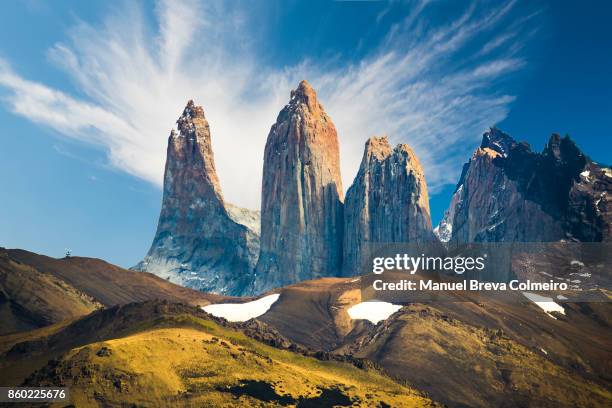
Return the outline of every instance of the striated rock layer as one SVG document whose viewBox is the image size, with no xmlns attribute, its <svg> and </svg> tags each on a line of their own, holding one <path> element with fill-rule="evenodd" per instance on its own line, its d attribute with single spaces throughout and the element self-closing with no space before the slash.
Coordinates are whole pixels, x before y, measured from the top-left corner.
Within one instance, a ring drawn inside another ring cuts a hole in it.
<svg viewBox="0 0 612 408">
<path fill-rule="evenodd" d="M 341 268 L 342 253 L 343 193 L 340 172 L 339 149 L 336 128 L 317 99 L 316 93 L 306 81 L 302 81 L 296 90 L 292 91 L 290 102 L 282 109 L 268 136 L 264 156 L 261 215 L 261 251 L 256 271 L 255 292 L 300 281 L 338 274 Z"/>
<path fill-rule="evenodd" d="M 612 190 L 612 173 L 609 169 L 596 164 L 583 154 L 570 138 L 553 134 L 542 153 L 533 152 L 525 141 L 519 143 L 498 129 L 492 128 L 483 135 L 482 143 L 465 166 L 448 210 L 436 231 L 441 240 L 459 242 L 546 242 L 564 239 L 573 241 L 594 242 L 611 240 L 612 208 L 610 197 Z"/>
<path fill-rule="evenodd" d="M 363 273 L 360 269 L 367 256 L 367 246 L 371 243 L 412 242 L 426 242 L 435 240 L 431 223 L 427 188 L 423 171 L 417 157 L 408 145 L 401 144 L 392 149 L 386 137 L 377 138 L 373 137 L 366 142 L 364 155 L 357 175 L 346 196 L 345 205 L 343 273 L 347 275 L 357 275 Z"/>
<path fill-rule="evenodd" d="M 252 275 L 259 249 L 259 237 L 255 226 L 259 223 L 257 213 L 235 207 L 224 202 L 215 167 L 209 126 L 202 108 L 189 101 L 177 123 L 178 132 L 173 129 L 168 140 L 167 158 L 164 179 L 163 201 L 156 234 L 148 254 L 136 269 L 154 273 L 175 283 L 204 291 L 230 295 L 242 295 L 251 287 Z"/>
</svg>

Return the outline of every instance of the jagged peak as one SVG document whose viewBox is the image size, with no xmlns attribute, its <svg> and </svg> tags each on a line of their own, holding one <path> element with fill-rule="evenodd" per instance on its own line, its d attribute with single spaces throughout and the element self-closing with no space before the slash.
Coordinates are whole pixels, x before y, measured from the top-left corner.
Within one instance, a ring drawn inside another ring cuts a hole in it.
<svg viewBox="0 0 612 408">
<path fill-rule="evenodd" d="M 276 122 L 272 127 L 273 129 L 280 124 L 290 121 L 297 121 L 306 120 L 320 123 L 325 127 L 333 129 L 335 135 L 335 128 L 331 119 L 325 111 L 323 105 L 319 102 L 315 91 L 305 79 L 298 84 L 297 88 L 292 90 L 290 94 L 290 100 L 279 113 L 277 117 Z"/>
<path fill-rule="evenodd" d="M 187 103 L 181 115 L 177 121 L 177 127 L 180 133 L 180 134 L 187 133 L 192 133 L 197 126 L 202 126 L 206 127 L 208 124 L 205 117 L 204 111 L 202 106 L 195 105 L 194 101 L 191 98 Z M 175 133 L 171 132 L 171 137 L 176 137 L 177 135 Z"/>
<path fill-rule="evenodd" d="M 413 150 L 408 144 L 402 143 L 403 144 L 398 144 L 394 149 L 395 154 L 396 153 L 406 153 L 410 156 L 412 157 L 416 157 L 416 155 Z"/>
<path fill-rule="evenodd" d="M 290 98 L 291 96 L 291 102 L 300 102 L 306 104 L 310 109 L 317 107 L 318 103 L 317 99 L 317 95 L 315 91 L 312 87 L 306 80 L 302 80 L 298 85 L 296 89 L 291 91 Z"/>
<path fill-rule="evenodd" d="M 400 156 L 406 158 L 406 163 L 414 170 L 422 173 L 422 168 L 417 156 L 412 148 L 407 143 L 399 144 L 392 148 L 387 136 L 385 135 L 379 137 L 373 136 L 368 139 L 365 144 L 365 148 L 361 166 L 362 168 L 367 167 L 370 160 L 383 161 L 392 156 L 398 157 Z"/>
<path fill-rule="evenodd" d="M 550 137 L 544 149 L 543 154 L 550 154 L 558 159 L 561 157 L 561 144 L 562 138 L 558 133 L 553 133 Z"/>
<path fill-rule="evenodd" d="M 550 154 L 558 160 L 562 159 L 565 156 L 584 156 L 580 149 L 570 137 L 569 135 L 562 137 L 557 133 L 553 133 L 550 137 L 544 149 L 543 154 Z"/>
<path fill-rule="evenodd" d="M 394 155 L 401 156 L 406 159 L 405 165 L 410 169 L 416 173 L 423 175 L 424 171 L 416 154 L 412 148 L 407 144 L 399 144 L 395 147 L 394 151 Z"/>
<path fill-rule="evenodd" d="M 509 135 L 505 133 L 495 126 L 486 131 L 483 135 L 482 141 L 480 147 L 482 149 L 488 148 L 506 157 L 511 148 L 516 145 L 516 141 Z"/>
<path fill-rule="evenodd" d="M 387 157 L 392 153 L 392 149 L 387 136 L 385 135 L 379 137 L 373 136 L 368 139 L 365 144 L 365 157 L 373 157 L 379 160 L 383 159 Z"/>
<path fill-rule="evenodd" d="M 193 119 L 198 118 L 205 119 L 204 111 L 202 106 L 197 106 L 191 98 L 187 103 L 182 113 L 181 118 L 187 119 Z"/>
</svg>

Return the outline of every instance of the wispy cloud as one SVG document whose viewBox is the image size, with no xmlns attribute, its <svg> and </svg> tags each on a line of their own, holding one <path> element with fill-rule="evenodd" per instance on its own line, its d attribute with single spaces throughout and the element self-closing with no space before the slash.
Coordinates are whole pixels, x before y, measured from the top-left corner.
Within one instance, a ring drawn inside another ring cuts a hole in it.
<svg viewBox="0 0 612 408">
<path fill-rule="evenodd" d="M 95 24 L 80 22 L 68 32 L 66 40 L 48 51 L 49 58 L 65 70 L 81 92 L 81 96 L 72 95 L 18 75 L 6 61 L 0 61 L 0 86 L 10 91 L 5 99 L 13 112 L 39 124 L 51 127 L 62 135 L 104 147 L 112 166 L 161 186 L 167 136 L 186 101 L 191 98 L 203 105 L 211 126 L 216 162 L 225 197 L 236 204 L 254 208 L 259 206 L 263 149 L 269 128 L 288 99 L 290 91 L 302 77 L 308 79 L 317 90 L 340 135 L 342 167 L 345 189 L 350 185 L 358 167 L 364 143 L 370 135 L 387 133 L 393 141 L 410 143 L 421 157 L 431 189 L 456 181 L 462 163 L 484 128 L 504 119 L 514 98 L 501 86 L 508 75 L 523 67 L 521 32 L 503 30 L 514 6 L 512 1 L 492 10 L 481 10 L 473 4 L 448 21 L 432 23 L 425 18 L 429 3 L 417 3 L 404 20 L 392 26 L 378 47 L 358 62 L 339 64 L 338 59 L 315 62 L 306 58 L 296 66 L 270 66 L 257 59 L 257 42 L 253 40 L 248 15 L 225 3 L 203 4 L 192 2 L 161 1 L 154 7 L 158 25 L 152 27 L 137 7 L 130 5 Z"/>
</svg>

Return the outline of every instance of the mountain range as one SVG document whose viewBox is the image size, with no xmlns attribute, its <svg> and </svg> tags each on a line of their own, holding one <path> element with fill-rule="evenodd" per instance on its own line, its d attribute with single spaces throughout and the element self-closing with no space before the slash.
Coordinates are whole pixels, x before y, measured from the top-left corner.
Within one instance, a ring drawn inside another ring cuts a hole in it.
<svg viewBox="0 0 612 408">
<path fill-rule="evenodd" d="M 549 299 L 519 292 L 489 293 L 451 292 L 446 301 L 393 304 L 366 300 L 361 266 L 372 243 L 433 243 L 438 246 L 478 242 L 597 242 L 610 243 L 612 170 L 589 159 L 569 137 L 552 136 L 540 154 L 496 128 L 489 129 L 464 168 L 442 222 L 432 227 L 425 174 L 414 151 L 406 144 L 392 146 L 386 136 L 367 139 L 358 172 L 344 197 L 340 174 L 337 130 L 311 86 L 302 80 L 270 129 L 264 155 L 261 214 L 225 202 L 215 167 L 210 128 L 202 107 L 189 100 L 168 140 L 162 204 L 157 230 L 148 254 L 130 271 L 97 259 L 70 256 L 58 259 L 18 249 L 0 249 L 0 386 L 68 386 L 73 406 L 350 407 L 577 407 L 599 407 L 612 405 L 611 302 L 576 302 L 566 297 Z M 582 266 L 561 248 L 554 259 L 569 268 L 563 279 L 599 274 L 597 282 L 609 283 L 605 263 Z M 596 292 L 609 301 L 609 288 L 599 285 Z M 520 259 L 524 266 L 538 265 L 531 257 Z M 235 310 L 250 312 L 236 319 Z"/>
<path fill-rule="evenodd" d="M 414 151 L 406 143 L 392 147 L 386 137 L 373 137 L 366 141 L 362 162 L 355 178 L 344 198 L 340 171 L 339 142 L 335 127 L 309 83 L 303 80 L 291 93 L 289 102 L 280 112 L 268 135 L 264 155 L 261 203 L 261 214 L 234 206 L 224 201 L 215 167 L 209 126 L 202 108 L 189 101 L 169 137 L 161 213 L 156 234 L 148 254 L 134 269 L 150 272 L 178 284 L 199 290 L 233 296 L 256 295 L 271 289 L 310 279 L 360 275 L 368 246 L 376 243 L 403 242 L 553 242 L 563 240 L 573 242 L 611 242 L 612 209 L 610 193 L 612 189 L 612 170 L 589 159 L 568 136 L 552 135 L 542 153 L 533 152 L 527 143 L 517 141 L 497 128 L 485 131 L 480 145 L 465 165 L 448 209 L 439 225 L 432 229 L 425 174 Z"/>
</svg>

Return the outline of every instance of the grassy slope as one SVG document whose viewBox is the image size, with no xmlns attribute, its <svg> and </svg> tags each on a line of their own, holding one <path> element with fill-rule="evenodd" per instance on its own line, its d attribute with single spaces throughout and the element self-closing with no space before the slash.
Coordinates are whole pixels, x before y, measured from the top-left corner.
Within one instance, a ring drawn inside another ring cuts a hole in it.
<svg viewBox="0 0 612 408">
<path fill-rule="evenodd" d="M 239 386 L 242 380 L 262 381 L 270 385 L 277 394 L 295 399 L 315 398 L 324 389 L 338 389 L 358 405 L 370 407 L 381 406 L 381 401 L 392 406 L 430 406 L 432 402 L 410 389 L 398 384 L 374 370 L 361 370 L 348 363 L 318 360 L 268 346 L 247 337 L 239 331 L 220 326 L 214 322 L 191 315 L 176 315 L 148 327 L 150 323 L 143 323 L 138 332 L 121 338 L 93 343 L 71 349 L 58 360 L 40 370 L 28 381 L 33 384 L 64 384 L 69 386 L 77 406 L 117 405 L 125 403 L 149 406 L 278 406 L 276 402 L 246 395 L 235 397 L 228 391 L 228 387 Z M 320 400 L 316 406 L 325 406 Z"/>
<path fill-rule="evenodd" d="M 371 359 L 378 362 L 391 373 L 407 380 L 411 385 L 452 406 L 466 404 L 472 406 L 505 406 L 598 407 L 612 405 L 612 393 L 603 383 L 590 380 L 584 373 L 566 368 L 554 362 L 544 349 L 532 350 L 513 340 L 499 331 L 472 326 L 439 312 L 435 307 L 414 305 L 405 308 L 393 319 L 378 327 L 375 336 L 357 351 L 357 356 Z"/>
<path fill-rule="evenodd" d="M 359 300 L 359 283 L 349 279 L 322 280 L 304 282 L 282 289 L 280 298 L 267 313 L 258 319 L 267 323 L 293 342 L 317 349 L 341 344 L 333 352 L 371 359 L 397 377 L 407 381 L 411 386 L 428 392 L 434 399 L 453 406 L 464 405 L 486 407 L 493 405 L 558 406 L 596 406 L 612 404 L 611 385 L 612 355 L 610 313 L 612 305 L 608 303 L 564 303 L 566 315 L 554 319 L 520 294 L 508 294 L 508 298 L 501 296 L 464 296 L 452 302 L 438 302 L 427 305 L 417 304 L 403 309 L 378 327 L 360 320 L 354 320 L 347 326 L 345 309 Z"/>
</svg>

